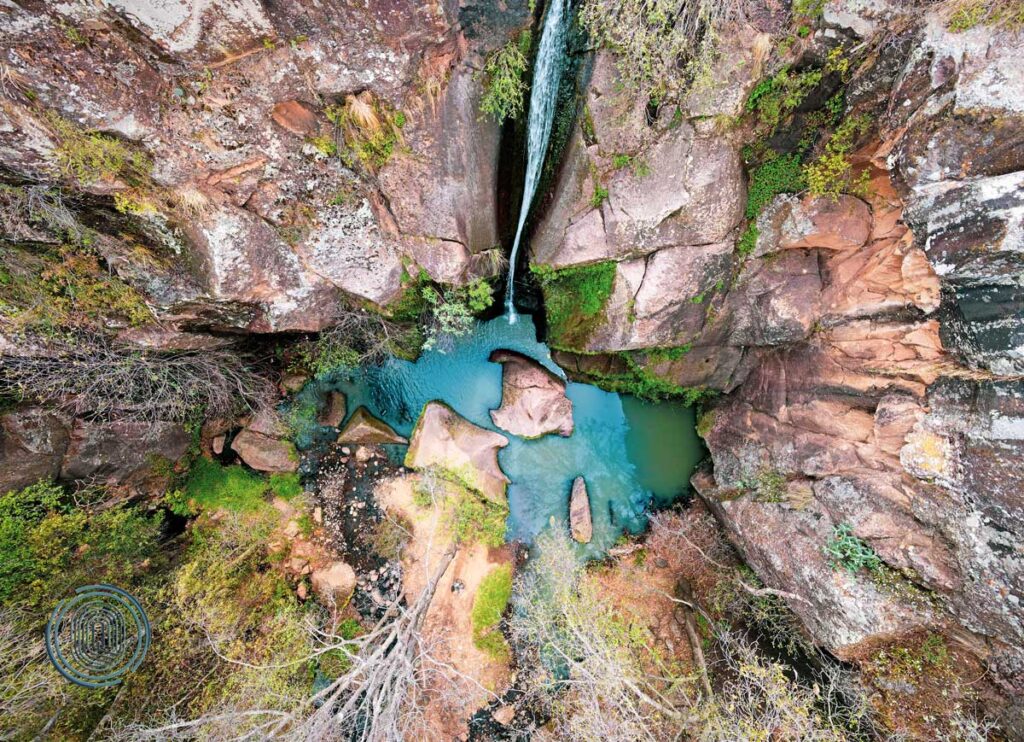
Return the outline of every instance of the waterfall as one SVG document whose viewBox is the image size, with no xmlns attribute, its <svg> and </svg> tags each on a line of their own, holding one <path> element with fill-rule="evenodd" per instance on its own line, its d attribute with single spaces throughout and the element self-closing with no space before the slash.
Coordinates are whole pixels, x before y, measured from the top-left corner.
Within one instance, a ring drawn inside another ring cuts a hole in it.
<svg viewBox="0 0 1024 742">
<path fill-rule="evenodd" d="M 517 317 L 514 307 L 514 278 L 521 238 L 527 216 L 538 184 L 551 131 L 560 80 L 562 73 L 568 11 L 568 0 L 552 0 L 544 24 L 534 68 L 529 105 L 527 148 L 527 164 L 522 203 L 510 259 L 506 296 L 506 307 L 509 321 L 514 324 Z"/>
</svg>

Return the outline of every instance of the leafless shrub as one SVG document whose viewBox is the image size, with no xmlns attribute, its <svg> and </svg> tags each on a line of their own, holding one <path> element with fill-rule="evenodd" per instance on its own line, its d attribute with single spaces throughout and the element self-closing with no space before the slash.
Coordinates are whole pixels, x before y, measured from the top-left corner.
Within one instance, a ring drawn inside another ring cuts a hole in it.
<svg viewBox="0 0 1024 742">
<path fill-rule="evenodd" d="M 0 353 L 0 395 L 22 399 L 27 398 L 58 405 L 74 414 L 106 419 L 188 421 L 201 411 L 208 416 L 227 416 L 244 407 L 254 410 L 266 404 L 275 395 L 272 384 L 253 370 L 239 354 L 227 349 L 170 351 L 142 350 L 114 343 L 99 335 L 83 335 L 71 340 L 46 341 L 34 346 L 28 341 L 16 349 Z"/>
<path fill-rule="evenodd" d="M 41 632 L 34 631 L 30 634 L 18 628 L 26 619 L 10 608 L 0 609 L 0 739 L 12 739 L 23 726 L 26 718 L 33 717 L 52 706 L 54 701 L 62 696 L 62 682 L 46 661 Z M 38 738 L 43 737 L 54 719 L 47 723 L 40 718 L 40 724 L 45 728 Z"/>
<path fill-rule="evenodd" d="M 80 242 L 83 236 L 83 229 L 74 215 L 66 205 L 59 189 L 37 184 L 18 187 L 12 186 L 0 186 L 0 227 L 4 234 L 16 239 L 31 239 L 34 232 L 33 227 L 40 227 L 60 238 Z"/>
<path fill-rule="evenodd" d="M 422 639 L 422 626 L 439 582 L 457 552 L 452 546 L 438 562 L 426 586 L 407 607 L 396 600 L 371 631 L 351 639 L 338 635 L 331 624 L 312 621 L 308 625 L 313 648 L 309 655 L 289 664 L 303 663 L 330 654 L 342 654 L 349 668 L 323 689 L 304 699 L 299 699 L 291 709 L 222 709 L 188 721 L 171 719 L 159 726 L 132 725 L 115 732 L 114 739 L 134 742 L 177 739 L 215 739 L 240 741 L 274 739 L 302 741 L 388 742 L 431 738 L 423 710 L 431 688 L 443 685 L 436 676 L 448 676 L 452 669 L 433 660 L 430 645 Z M 210 644 L 223 660 L 243 665 L 220 654 L 215 644 Z M 257 670 L 261 666 L 246 665 Z"/>
<path fill-rule="evenodd" d="M 689 708 L 699 694 L 695 685 L 650 650 L 651 637 L 635 626 L 626 623 L 601 602 L 574 553 L 564 530 L 555 528 L 538 538 L 535 561 L 516 587 L 511 623 L 513 640 L 517 645 L 538 648 L 537 666 L 545 668 L 533 682 L 538 691 L 560 691 L 549 700 L 557 740 L 601 739 L 617 742 L 658 741 L 682 738 Z"/>
</svg>

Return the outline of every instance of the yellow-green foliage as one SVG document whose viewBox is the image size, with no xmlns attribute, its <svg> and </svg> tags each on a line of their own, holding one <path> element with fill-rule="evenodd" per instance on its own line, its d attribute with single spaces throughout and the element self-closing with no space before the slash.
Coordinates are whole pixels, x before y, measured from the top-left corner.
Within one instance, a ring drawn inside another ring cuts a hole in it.
<svg viewBox="0 0 1024 742">
<path fill-rule="evenodd" d="M 504 564 L 495 568 L 482 579 L 474 598 L 471 615 L 474 645 L 499 661 L 508 661 L 509 649 L 500 629 L 500 623 L 512 594 L 512 569 L 510 564 Z"/>
<path fill-rule="evenodd" d="M 115 207 L 118 211 L 127 215 L 133 215 L 138 216 L 156 213 L 157 209 L 153 202 L 146 197 L 146 195 L 136 190 L 121 192 L 114 193 L 114 201 Z"/>
<path fill-rule="evenodd" d="M 523 78 L 528 65 L 528 56 L 531 44 L 531 34 L 528 29 L 522 31 L 518 38 L 510 41 L 487 58 L 484 65 L 484 93 L 480 102 L 480 112 L 491 116 L 500 123 L 509 118 L 517 119 L 524 112 L 524 97 L 527 85 Z"/>
<path fill-rule="evenodd" d="M 1024 0 L 958 0 L 951 5 L 953 9 L 948 18 L 947 27 L 954 32 L 961 32 L 969 30 L 979 25 L 1002 27 L 1014 32 L 1020 31 L 1024 26 Z"/>
<path fill-rule="evenodd" d="M 804 166 L 803 170 L 810 193 L 817 196 L 825 196 L 837 201 L 841 193 L 850 193 L 863 197 L 868 194 L 869 184 L 869 173 L 865 170 L 855 177 L 851 171 L 851 161 L 847 158 L 859 139 L 870 130 L 872 122 L 869 115 L 862 114 L 844 120 L 826 143 L 824 153 L 814 161 Z"/>
<path fill-rule="evenodd" d="M 119 324 L 140 325 L 151 320 L 151 314 L 141 294 L 106 269 L 93 249 L 85 242 L 77 245 L 64 244 L 41 253 L 32 253 L 16 248 L 0 248 L 4 266 L 0 273 L 0 323 L 5 323 L 18 330 L 31 329 L 41 331 L 59 330 L 64 328 L 104 326 L 108 320 Z"/>
<path fill-rule="evenodd" d="M 445 523 L 455 541 L 469 544 L 480 543 L 490 547 L 500 547 L 505 541 L 506 522 L 509 512 L 507 505 L 495 503 L 477 491 L 475 475 L 467 470 L 463 471 L 442 467 L 434 467 L 424 473 L 423 478 L 414 489 L 414 502 L 420 507 L 442 507 Z"/>
<path fill-rule="evenodd" d="M 100 181 L 122 180 L 135 186 L 147 182 L 152 164 L 146 155 L 117 138 L 104 134 L 84 130 L 52 112 L 47 119 L 57 138 L 57 145 L 53 153 L 56 164 L 63 173 L 85 185 Z"/>
</svg>

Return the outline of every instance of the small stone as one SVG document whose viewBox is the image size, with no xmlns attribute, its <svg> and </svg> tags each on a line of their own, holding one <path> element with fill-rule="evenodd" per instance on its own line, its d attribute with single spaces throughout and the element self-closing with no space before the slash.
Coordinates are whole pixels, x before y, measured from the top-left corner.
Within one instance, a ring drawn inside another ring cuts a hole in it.
<svg viewBox="0 0 1024 742">
<path fill-rule="evenodd" d="M 305 582 L 300 582 L 297 587 L 296 591 L 297 597 L 301 600 L 306 600 L 308 596 L 308 590 Z"/>
<path fill-rule="evenodd" d="M 211 442 L 211 449 L 215 455 L 219 455 L 223 452 L 226 440 L 226 436 L 222 434 L 214 437 Z"/>
</svg>

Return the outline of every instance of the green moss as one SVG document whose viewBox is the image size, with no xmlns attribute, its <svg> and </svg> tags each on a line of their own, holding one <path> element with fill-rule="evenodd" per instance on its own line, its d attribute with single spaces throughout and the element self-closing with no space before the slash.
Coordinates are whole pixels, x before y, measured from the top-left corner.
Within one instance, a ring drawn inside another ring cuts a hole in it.
<svg viewBox="0 0 1024 742">
<path fill-rule="evenodd" d="M 794 15 L 812 19 L 822 16 L 826 0 L 793 0 L 792 7 L 792 11 Z"/>
<path fill-rule="evenodd" d="M 48 121 L 57 138 L 57 145 L 53 152 L 55 163 L 65 175 L 73 177 L 85 186 L 98 181 L 110 181 L 121 179 L 133 185 L 140 185 L 148 181 L 152 164 L 146 155 L 120 140 L 108 135 L 84 130 L 53 112 L 48 117 Z"/>
<path fill-rule="evenodd" d="M 286 500 L 291 500 L 303 493 L 299 475 L 291 472 L 274 472 L 269 475 L 269 485 L 272 492 L 279 497 Z"/>
<path fill-rule="evenodd" d="M 320 136 L 312 137 L 308 141 L 318 152 L 326 157 L 332 157 L 338 154 L 338 149 L 334 137 L 325 135 Z"/>
<path fill-rule="evenodd" d="M 225 509 L 233 512 L 246 513 L 261 510 L 266 506 L 266 495 L 269 488 L 266 479 L 239 465 L 224 466 L 208 458 L 200 457 L 194 462 L 184 487 L 185 496 L 199 507 L 208 510 Z"/>
<path fill-rule="evenodd" d="M 755 222 L 751 222 L 743 232 L 737 243 L 737 252 L 744 257 L 752 254 L 756 246 L 759 235 L 759 230 Z"/>
<path fill-rule="evenodd" d="M 706 440 L 714 425 L 716 412 L 712 409 L 702 411 L 697 420 L 696 431 L 701 438 Z"/>
<path fill-rule="evenodd" d="M 629 166 L 632 159 L 630 155 L 626 154 L 615 154 L 612 158 L 612 164 L 615 169 L 620 169 Z"/>
<path fill-rule="evenodd" d="M 590 202 L 591 206 L 598 209 L 608 197 L 609 193 L 608 189 L 603 186 L 599 183 L 595 183 L 594 190 Z"/>
<path fill-rule="evenodd" d="M 557 270 L 539 267 L 534 267 L 542 288 L 548 329 L 549 343 L 555 347 L 571 349 L 583 345 L 591 332 L 602 319 L 605 306 L 612 292 L 617 266 L 612 260 L 591 265 Z"/>
<path fill-rule="evenodd" d="M 778 194 L 799 192 L 807 186 L 799 154 L 788 154 L 772 158 L 752 172 L 746 209 L 746 218 L 755 219 L 766 205 Z"/>
<path fill-rule="evenodd" d="M 512 565 L 505 564 L 497 567 L 485 576 L 478 587 L 473 603 L 471 614 L 474 645 L 498 661 L 505 662 L 509 657 L 509 648 L 500 630 L 500 622 L 512 595 Z"/>
</svg>

